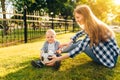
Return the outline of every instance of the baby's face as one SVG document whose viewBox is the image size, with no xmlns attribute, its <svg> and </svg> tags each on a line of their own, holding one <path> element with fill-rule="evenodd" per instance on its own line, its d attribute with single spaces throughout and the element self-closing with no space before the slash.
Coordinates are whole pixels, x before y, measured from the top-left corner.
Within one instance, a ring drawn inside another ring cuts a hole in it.
<svg viewBox="0 0 120 80">
<path fill-rule="evenodd" d="M 46 39 L 48 43 L 53 43 L 55 40 L 55 35 L 53 34 L 46 34 Z"/>
</svg>

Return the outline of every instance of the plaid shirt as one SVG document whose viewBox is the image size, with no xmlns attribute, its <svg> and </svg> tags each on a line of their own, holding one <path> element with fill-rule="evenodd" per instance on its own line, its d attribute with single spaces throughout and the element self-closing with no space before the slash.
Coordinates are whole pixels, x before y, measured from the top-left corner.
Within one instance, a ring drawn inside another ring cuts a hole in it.
<svg viewBox="0 0 120 80">
<path fill-rule="evenodd" d="M 104 65 L 108 67 L 114 67 L 116 63 L 115 58 L 117 58 L 118 54 L 120 54 L 120 49 L 118 47 L 114 38 L 110 38 L 110 39 L 103 43 L 101 41 L 96 47 L 95 45 L 91 47 L 93 52 L 100 62 Z M 82 36 L 84 34 L 86 34 L 85 38 L 82 40 L 78 46 L 76 46 L 76 48 L 69 52 L 69 56 L 72 57 L 73 57 L 77 54 L 85 50 L 86 47 L 89 46 L 90 42 L 90 39 L 86 33 L 82 30 L 83 31 L 78 32 L 75 36 L 72 37 L 73 42 L 74 41 L 78 38 Z"/>
</svg>

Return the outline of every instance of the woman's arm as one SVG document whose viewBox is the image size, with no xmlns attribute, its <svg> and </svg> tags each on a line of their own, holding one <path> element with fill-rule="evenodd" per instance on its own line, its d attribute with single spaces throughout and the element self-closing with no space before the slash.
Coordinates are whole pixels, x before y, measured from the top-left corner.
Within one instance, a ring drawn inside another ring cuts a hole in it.
<svg viewBox="0 0 120 80">
<path fill-rule="evenodd" d="M 60 53 L 58 54 L 62 53 L 65 48 L 70 46 L 70 44 L 74 41 L 70 40 L 68 43 L 64 43 L 59 45 L 59 49 L 55 51 L 57 52 L 55 53 Z"/>
<path fill-rule="evenodd" d="M 62 49 L 64 46 L 68 46 L 73 42 L 72 38 L 69 42 L 58 45 L 60 46 L 58 47 Z"/>
<path fill-rule="evenodd" d="M 78 32 L 71 38 L 73 41 L 74 43 L 80 36 L 81 38 L 84 34 L 85 36 L 85 34 L 84 30 L 82 30 Z"/>
</svg>

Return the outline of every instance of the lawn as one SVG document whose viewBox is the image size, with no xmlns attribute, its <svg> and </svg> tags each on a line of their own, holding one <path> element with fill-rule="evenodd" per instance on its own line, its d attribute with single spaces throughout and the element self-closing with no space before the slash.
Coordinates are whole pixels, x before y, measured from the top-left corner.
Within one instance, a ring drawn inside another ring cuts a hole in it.
<svg viewBox="0 0 120 80">
<path fill-rule="evenodd" d="M 52 70 L 52 68 L 50 67 L 46 67 L 39 69 L 32 67 L 30 63 L 31 61 L 39 58 L 39 53 L 40 49 L 42 46 L 45 39 L 43 38 L 41 38 L 35 42 L 31 43 L 29 43 L 18 45 L 13 46 L 9 47 L 0 48 L 0 80 L 120 80 L 120 58 L 119 56 L 118 62 L 115 68 L 111 69 L 105 67 L 97 64 L 92 61 L 89 57 L 82 53 L 77 56 L 76 57 L 72 59 L 70 58 L 63 61 L 62 60 L 62 64 L 59 70 L 57 71 Z M 59 35 L 58 34 L 57 39 L 62 42 L 61 43 L 69 41 L 69 38 L 73 36 L 71 35 L 74 35 L 74 33 L 68 33 L 66 34 Z M 119 47 L 120 45 L 120 33 L 116 33 L 117 43 L 118 41 Z"/>
</svg>

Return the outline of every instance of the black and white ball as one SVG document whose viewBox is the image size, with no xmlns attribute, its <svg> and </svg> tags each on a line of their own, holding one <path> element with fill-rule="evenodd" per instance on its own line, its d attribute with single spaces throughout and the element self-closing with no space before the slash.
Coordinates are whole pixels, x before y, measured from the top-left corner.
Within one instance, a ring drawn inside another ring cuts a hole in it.
<svg viewBox="0 0 120 80">
<path fill-rule="evenodd" d="M 54 56 L 56 55 L 51 51 L 47 52 L 49 53 L 42 53 L 41 58 L 42 63 L 44 64 L 51 60 L 49 57 Z"/>
</svg>

